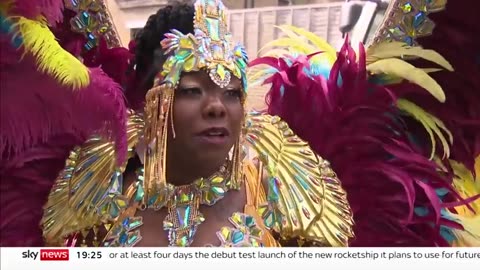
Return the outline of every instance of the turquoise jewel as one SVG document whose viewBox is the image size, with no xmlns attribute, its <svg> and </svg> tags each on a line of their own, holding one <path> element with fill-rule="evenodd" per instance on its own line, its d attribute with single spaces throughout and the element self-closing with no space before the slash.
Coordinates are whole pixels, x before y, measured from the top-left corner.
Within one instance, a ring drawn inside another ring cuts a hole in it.
<svg viewBox="0 0 480 270">
<path fill-rule="evenodd" d="M 279 198 L 278 181 L 276 178 L 270 178 L 268 182 L 268 201 L 273 202 L 277 202 Z"/>
<path fill-rule="evenodd" d="M 232 238 L 232 242 L 233 244 L 237 244 L 243 240 L 244 238 L 244 233 L 238 230 L 237 230 L 233 232 Z"/>
</svg>

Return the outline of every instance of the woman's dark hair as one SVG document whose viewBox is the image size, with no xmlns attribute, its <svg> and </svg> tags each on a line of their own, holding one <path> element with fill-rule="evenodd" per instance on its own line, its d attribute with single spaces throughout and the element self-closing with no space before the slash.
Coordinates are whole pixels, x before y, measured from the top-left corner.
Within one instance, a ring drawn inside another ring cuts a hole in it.
<svg viewBox="0 0 480 270">
<path fill-rule="evenodd" d="M 194 7 L 190 0 L 188 3 L 175 1 L 160 9 L 154 14 L 149 17 L 144 28 L 139 31 L 135 38 L 135 83 L 127 90 L 126 95 L 132 109 L 139 109 L 143 104 L 146 93 L 153 85 L 153 81 L 155 76 L 160 70 L 163 64 L 166 59 L 161 48 L 160 42 L 165 36 L 165 34 L 175 29 L 185 34 L 193 32 Z"/>
</svg>

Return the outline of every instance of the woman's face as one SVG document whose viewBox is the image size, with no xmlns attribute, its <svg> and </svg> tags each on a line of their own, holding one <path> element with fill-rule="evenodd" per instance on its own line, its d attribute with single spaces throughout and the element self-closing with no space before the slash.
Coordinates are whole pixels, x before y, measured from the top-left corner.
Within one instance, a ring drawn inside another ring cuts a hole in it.
<svg viewBox="0 0 480 270">
<path fill-rule="evenodd" d="M 240 135 L 244 110 L 242 105 L 243 93 L 241 81 L 233 75 L 230 83 L 226 88 L 221 88 L 213 82 L 205 71 L 183 73 L 174 95 L 173 117 L 175 137 L 169 132 L 168 144 L 169 160 L 173 158 L 174 162 L 182 162 L 185 169 L 196 164 L 202 164 L 219 167 L 223 164 L 230 150 Z"/>
</svg>

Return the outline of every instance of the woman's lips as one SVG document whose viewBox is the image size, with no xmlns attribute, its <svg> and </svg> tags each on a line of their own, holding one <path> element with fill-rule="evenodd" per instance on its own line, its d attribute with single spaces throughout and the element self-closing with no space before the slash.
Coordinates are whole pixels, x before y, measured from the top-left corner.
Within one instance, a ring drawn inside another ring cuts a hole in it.
<svg viewBox="0 0 480 270">
<path fill-rule="evenodd" d="M 223 145 L 227 143 L 228 141 L 229 133 L 227 129 L 226 128 L 218 127 L 213 127 L 211 128 L 205 129 L 205 130 L 199 133 L 198 133 L 197 137 L 204 143 L 212 145 Z"/>
</svg>

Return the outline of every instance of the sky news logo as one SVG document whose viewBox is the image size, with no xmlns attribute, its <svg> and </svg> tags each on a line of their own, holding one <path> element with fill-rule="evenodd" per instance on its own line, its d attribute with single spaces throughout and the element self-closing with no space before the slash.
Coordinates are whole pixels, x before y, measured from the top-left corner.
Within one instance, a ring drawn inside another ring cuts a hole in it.
<svg viewBox="0 0 480 270">
<path fill-rule="evenodd" d="M 69 250 L 67 249 L 40 249 L 40 251 L 33 251 L 29 250 L 22 252 L 22 259 L 31 259 L 35 260 L 39 259 L 41 261 L 68 261 L 69 259 Z"/>
</svg>

